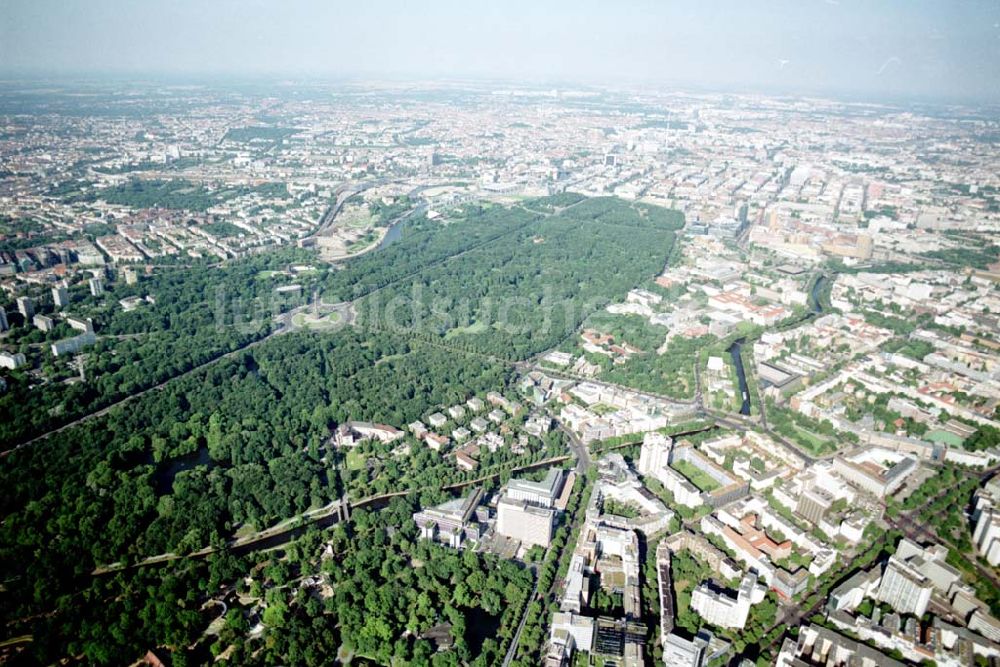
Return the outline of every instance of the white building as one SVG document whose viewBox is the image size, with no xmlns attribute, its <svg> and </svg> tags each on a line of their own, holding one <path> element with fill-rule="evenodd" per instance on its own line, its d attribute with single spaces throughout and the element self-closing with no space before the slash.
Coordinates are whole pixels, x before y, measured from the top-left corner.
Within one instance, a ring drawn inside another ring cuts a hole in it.
<svg viewBox="0 0 1000 667">
<path fill-rule="evenodd" d="M 798 667 L 804 665 L 828 665 L 832 666 L 849 665 L 859 667 L 904 667 L 904 663 L 895 660 L 875 649 L 821 626 L 812 624 L 801 628 L 797 638 L 787 638 L 784 642 L 775 663 L 777 667 Z"/>
<path fill-rule="evenodd" d="M 687 507 L 698 507 L 704 503 L 700 490 L 678 472 L 669 466 L 670 459 L 673 443 L 671 438 L 657 432 L 649 432 L 644 438 L 640 453 L 638 472 L 644 476 L 649 476 L 660 482 L 673 496 L 675 501 Z"/>
<path fill-rule="evenodd" d="M 882 580 L 875 598 L 892 606 L 894 610 L 902 614 L 909 614 L 919 617 L 925 613 L 929 604 L 933 586 L 929 580 L 908 563 L 899 559 L 895 556 L 891 556 L 883 574 Z"/>
<path fill-rule="evenodd" d="M 39 313 L 33 316 L 32 321 L 34 326 L 43 332 L 50 332 L 54 327 L 54 322 L 52 318 Z"/>
<path fill-rule="evenodd" d="M 54 303 L 57 308 L 61 308 L 69 305 L 70 301 L 68 290 L 65 285 L 59 285 L 52 288 L 52 295 Z"/>
<path fill-rule="evenodd" d="M 732 597 L 728 591 L 717 589 L 703 582 L 693 591 L 690 606 L 710 624 L 721 627 L 742 629 L 745 625 L 752 605 L 761 602 L 766 594 L 765 588 L 757 583 L 757 576 L 751 573 L 743 578 L 736 596 Z"/>
<path fill-rule="evenodd" d="M 641 449 L 638 470 L 639 474 L 654 476 L 661 469 L 669 466 L 669 460 L 672 441 L 670 437 L 657 432 L 652 432 L 645 435 Z"/>
<path fill-rule="evenodd" d="M 834 457 L 833 468 L 835 472 L 852 485 L 879 498 L 883 498 L 892 494 L 901 486 L 908 476 L 917 470 L 918 464 L 914 457 L 901 454 L 895 451 L 879 447 L 864 447 L 844 456 Z"/>
<path fill-rule="evenodd" d="M 96 335 L 92 332 L 87 332 L 76 336 L 57 341 L 51 345 L 52 355 L 57 356 L 74 353 L 85 347 L 96 343 Z"/>
<path fill-rule="evenodd" d="M 16 301 L 18 310 L 26 321 L 32 318 L 34 314 L 34 301 L 29 297 L 25 296 L 23 297 L 19 297 Z"/>
<path fill-rule="evenodd" d="M 563 480 L 562 470 L 557 468 L 551 468 L 543 481 L 539 482 L 517 479 L 512 479 L 508 484 L 505 497 L 511 500 L 521 500 L 547 508 L 552 507 L 562 488 Z"/>
<path fill-rule="evenodd" d="M 973 537 L 977 549 L 993 567 L 1000 565 L 1000 514 L 992 507 L 981 512 L 975 526 Z"/>
<path fill-rule="evenodd" d="M 26 356 L 22 353 L 14 353 L 0 352 L 0 367 L 1 367 L 13 370 L 18 368 L 26 363 Z"/>
<path fill-rule="evenodd" d="M 704 663 L 705 656 L 709 641 L 701 633 L 692 640 L 686 639 L 674 633 L 670 633 L 663 638 L 663 664 L 672 667 L 701 667 Z"/>
<path fill-rule="evenodd" d="M 589 652 L 593 644 L 593 639 L 595 628 L 595 619 L 566 612 L 558 612 L 553 615 L 551 633 L 553 638 L 557 637 L 564 633 L 572 637 L 575 648 L 582 651 Z"/>
<path fill-rule="evenodd" d="M 102 295 L 104 291 L 103 280 L 99 277 L 94 277 L 89 279 L 88 283 L 91 295 L 95 297 L 98 297 Z"/>
<path fill-rule="evenodd" d="M 586 560 L 582 554 L 574 553 L 569 566 L 566 577 L 563 596 L 559 606 L 562 611 L 580 612 L 583 607 L 589 599 L 589 578 L 586 572 Z"/>
<path fill-rule="evenodd" d="M 91 318 L 85 318 L 74 316 L 69 316 L 65 318 L 67 323 L 70 327 L 82 332 L 94 332 L 93 321 Z"/>
<path fill-rule="evenodd" d="M 517 500 L 505 496 L 497 504 L 498 515 L 496 529 L 498 533 L 517 540 L 527 545 L 536 545 L 548 548 L 551 540 L 555 517 L 555 510 L 548 507 L 535 506 L 523 500 Z"/>
</svg>

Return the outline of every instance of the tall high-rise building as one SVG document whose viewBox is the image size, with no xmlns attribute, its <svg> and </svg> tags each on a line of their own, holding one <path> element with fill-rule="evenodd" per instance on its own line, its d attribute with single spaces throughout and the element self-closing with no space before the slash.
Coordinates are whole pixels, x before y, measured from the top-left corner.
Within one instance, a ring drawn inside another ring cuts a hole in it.
<svg viewBox="0 0 1000 667">
<path fill-rule="evenodd" d="M 55 324 L 52 318 L 40 313 L 35 315 L 32 319 L 33 325 L 43 332 L 48 332 L 53 330 Z"/>
<path fill-rule="evenodd" d="M 877 599 L 890 605 L 897 612 L 903 614 L 910 614 L 919 617 L 926 612 L 933 586 L 923 575 L 908 563 L 895 557 L 891 556 L 883 574 L 882 580 L 877 593 Z"/>
<path fill-rule="evenodd" d="M 710 624 L 721 627 L 742 629 L 745 625 L 752 605 L 762 601 L 766 593 L 764 587 L 757 584 L 757 576 L 753 573 L 745 575 L 735 598 L 728 592 L 703 583 L 693 591 L 689 606 Z"/>
<path fill-rule="evenodd" d="M 88 282 L 91 295 L 97 297 L 101 296 L 103 294 L 104 290 L 103 282 L 101 278 L 96 276 L 92 278 Z"/>
<path fill-rule="evenodd" d="M 973 537 L 977 548 L 990 564 L 994 566 L 1000 565 L 1000 514 L 990 508 L 981 512 L 975 526 Z"/>
<path fill-rule="evenodd" d="M 34 315 L 34 305 L 33 300 L 29 297 L 26 296 L 17 298 L 17 306 L 18 310 L 24 318 L 26 322 L 31 320 Z"/>
<path fill-rule="evenodd" d="M 70 300 L 68 290 L 65 285 L 58 285 L 52 288 L 52 295 L 54 304 L 58 308 L 62 308 L 70 304 Z"/>
<path fill-rule="evenodd" d="M 0 331 L 7 331 L 9 328 L 9 323 L 7 317 L 6 311 L 0 308 Z"/>
<path fill-rule="evenodd" d="M 498 515 L 496 529 L 498 533 L 518 540 L 527 545 L 538 545 L 547 548 L 551 541 L 555 516 L 555 509 L 533 505 L 523 500 L 515 500 L 504 496 L 497 504 Z"/>
<path fill-rule="evenodd" d="M 654 431 L 646 434 L 644 438 L 640 453 L 640 458 L 637 471 L 644 476 L 655 475 L 658 471 L 669 466 L 670 453 L 672 446 L 672 441 L 670 437 Z"/>
<path fill-rule="evenodd" d="M 1 367 L 13 370 L 18 368 L 26 363 L 26 356 L 22 353 L 16 353 L 0 352 L 0 367 Z"/>
<path fill-rule="evenodd" d="M 823 518 L 834 502 L 833 496 L 827 491 L 817 486 L 806 491 L 800 496 L 795 512 L 814 525 L 819 525 Z"/>
</svg>

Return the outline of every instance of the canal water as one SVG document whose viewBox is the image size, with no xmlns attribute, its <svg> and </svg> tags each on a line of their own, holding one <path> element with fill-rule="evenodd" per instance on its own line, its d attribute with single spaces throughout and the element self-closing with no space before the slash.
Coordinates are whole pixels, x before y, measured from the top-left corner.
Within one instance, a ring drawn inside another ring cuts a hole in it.
<svg viewBox="0 0 1000 667">
<path fill-rule="evenodd" d="M 742 402 L 740 410 L 741 415 L 749 416 L 751 407 L 745 371 L 741 355 L 741 348 L 746 339 L 742 338 L 734 342 L 727 350 L 730 354 L 733 363 L 737 373 L 739 389 L 742 396 Z"/>
<path fill-rule="evenodd" d="M 378 251 L 385 248 L 399 240 L 402 236 L 402 228 L 404 221 L 399 221 L 390 226 L 387 232 L 380 243 L 379 242 Z"/>
<path fill-rule="evenodd" d="M 820 275 L 813 285 L 810 296 L 811 305 L 810 303 L 812 312 L 818 315 L 824 311 L 820 300 L 820 296 L 827 279 L 826 275 Z"/>
<path fill-rule="evenodd" d="M 738 377 L 738 383 L 742 398 L 740 414 L 749 416 L 751 407 L 745 371 L 741 355 L 742 346 L 745 342 L 744 337 L 733 343 L 728 349 Z M 822 274 L 813 284 L 810 294 L 810 307 L 813 314 L 818 315 L 822 313 L 823 309 L 820 298 L 828 277 Z"/>
</svg>

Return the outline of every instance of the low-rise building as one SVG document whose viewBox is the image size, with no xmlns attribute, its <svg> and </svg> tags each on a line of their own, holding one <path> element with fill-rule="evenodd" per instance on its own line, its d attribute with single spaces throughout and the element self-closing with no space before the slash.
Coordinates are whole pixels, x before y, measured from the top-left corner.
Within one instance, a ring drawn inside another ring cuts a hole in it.
<svg viewBox="0 0 1000 667">
<path fill-rule="evenodd" d="M 475 511 L 482 498 L 483 492 L 481 488 L 476 488 L 466 497 L 446 502 L 436 507 L 423 510 L 414 514 L 413 519 L 420 530 L 422 538 L 438 541 L 456 548 L 462 547 L 467 539 L 478 540 L 480 533 L 479 527 L 475 520 Z"/>
<path fill-rule="evenodd" d="M 789 638 L 784 641 L 775 663 L 776 667 L 803 667 L 811 665 L 819 665 L 863 667 L 904 667 L 904 663 L 895 660 L 877 650 L 834 631 L 814 624 L 801 628 L 797 638 Z"/>
</svg>

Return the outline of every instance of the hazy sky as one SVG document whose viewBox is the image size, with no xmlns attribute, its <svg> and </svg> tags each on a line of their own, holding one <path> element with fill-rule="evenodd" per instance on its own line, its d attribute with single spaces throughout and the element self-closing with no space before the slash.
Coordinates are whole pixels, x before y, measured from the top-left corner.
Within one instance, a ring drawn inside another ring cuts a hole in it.
<svg viewBox="0 0 1000 667">
<path fill-rule="evenodd" d="M 657 82 L 687 86 L 797 92 L 849 92 L 872 97 L 914 95 L 1000 101 L 1000 2 L 951 0 L 650 1 L 606 0 L 403 1 L 394 0 L 0 0 L 0 70 L 7 74 L 60 73 L 292 75 L 347 77 L 487 77 L 529 82 Z"/>
</svg>

